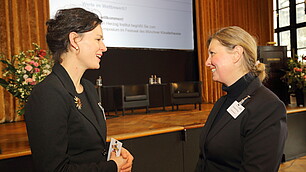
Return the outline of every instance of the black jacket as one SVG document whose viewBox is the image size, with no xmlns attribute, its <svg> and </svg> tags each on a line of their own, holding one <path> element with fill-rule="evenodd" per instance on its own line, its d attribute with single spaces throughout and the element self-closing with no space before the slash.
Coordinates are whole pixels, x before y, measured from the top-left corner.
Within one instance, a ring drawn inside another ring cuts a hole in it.
<svg viewBox="0 0 306 172">
<path fill-rule="evenodd" d="M 93 111 L 96 116 L 90 115 L 77 107 L 74 99 L 77 94 L 72 81 L 65 69 L 61 65 L 57 64 L 53 68 L 52 73 L 48 76 L 42 82 L 35 86 L 29 98 L 25 108 L 25 118 L 29 141 L 35 166 L 37 171 L 98 171 L 113 172 L 117 171 L 117 167 L 114 161 L 106 161 L 106 152 L 107 148 L 106 141 L 106 124 L 103 115 L 104 115 L 98 104 L 99 102 L 97 92 L 93 84 L 87 80 L 82 79 L 81 83 L 86 91 L 88 99 Z"/>
<path fill-rule="evenodd" d="M 197 166 L 195 171 L 202 172 L 238 172 L 277 172 L 279 167 L 283 153 L 284 146 L 287 135 L 286 113 L 286 109 L 284 105 L 277 96 L 264 86 L 262 84 L 256 77 L 241 94 L 237 100 L 238 102 L 249 95 L 251 97 L 242 104 L 245 108 L 243 112 L 235 119 L 226 111 L 223 116 L 214 127 L 211 127 L 215 118 L 227 95 L 220 98 L 215 104 L 202 131 L 200 138 L 200 154 Z"/>
</svg>

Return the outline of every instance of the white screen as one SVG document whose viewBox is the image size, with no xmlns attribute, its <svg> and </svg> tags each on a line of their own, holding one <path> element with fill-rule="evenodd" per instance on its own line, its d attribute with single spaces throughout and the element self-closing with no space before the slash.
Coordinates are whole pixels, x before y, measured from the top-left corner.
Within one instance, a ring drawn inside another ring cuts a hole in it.
<svg viewBox="0 0 306 172">
<path fill-rule="evenodd" d="M 193 28 L 192 0 L 49 0 L 50 4 L 50 16 L 53 18 L 57 10 L 63 8 L 82 7 L 97 14 L 102 17 L 103 21 L 102 25 L 104 37 L 104 42 L 107 47 L 147 48 L 194 50 Z"/>
</svg>

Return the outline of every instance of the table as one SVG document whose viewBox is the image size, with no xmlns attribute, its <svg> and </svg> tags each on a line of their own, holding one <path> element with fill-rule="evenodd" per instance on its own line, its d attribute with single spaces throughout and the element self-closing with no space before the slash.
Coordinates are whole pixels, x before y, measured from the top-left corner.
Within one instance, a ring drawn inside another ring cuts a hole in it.
<svg viewBox="0 0 306 172">
<path fill-rule="evenodd" d="M 166 88 L 168 84 L 164 83 L 160 83 L 162 84 L 149 84 L 149 90 L 150 102 L 150 106 L 151 104 L 155 105 L 153 104 L 158 104 L 158 100 L 157 102 L 156 97 L 157 97 L 155 93 L 161 92 L 162 93 L 161 96 L 161 101 L 159 99 L 159 103 L 160 102 L 162 102 L 163 110 L 164 111 L 166 110 L 165 105 L 166 107 Z M 160 91 L 155 91 L 158 89 Z"/>
</svg>

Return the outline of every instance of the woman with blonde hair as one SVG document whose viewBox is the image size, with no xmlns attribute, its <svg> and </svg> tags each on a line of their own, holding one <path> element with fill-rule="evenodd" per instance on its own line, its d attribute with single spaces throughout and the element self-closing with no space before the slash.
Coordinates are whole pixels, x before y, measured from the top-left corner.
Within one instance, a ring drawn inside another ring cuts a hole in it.
<svg viewBox="0 0 306 172">
<path fill-rule="evenodd" d="M 277 172 L 282 159 L 285 141 L 287 136 L 286 113 L 286 108 L 282 101 L 271 91 L 262 84 L 265 77 L 265 65 L 257 60 L 257 46 L 256 42 L 252 36 L 240 27 L 234 26 L 230 26 L 222 29 L 212 35 L 208 41 L 208 48 L 209 56 L 205 65 L 211 69 L 213 80 L 223 84 L 222 88 L 227 94 L 219 99 L 215 104 L 202 131 L 200 138 L 200 153 L 198 162 L 196 168 L 196 172 L 234 172 L 238 171 L 255 172 Z"/>
</svg>

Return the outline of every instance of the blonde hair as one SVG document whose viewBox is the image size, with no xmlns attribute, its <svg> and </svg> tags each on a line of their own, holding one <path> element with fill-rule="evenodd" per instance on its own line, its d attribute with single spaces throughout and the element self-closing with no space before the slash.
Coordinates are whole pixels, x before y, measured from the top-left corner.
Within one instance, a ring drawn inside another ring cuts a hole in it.
<svg viewBox="0 0 306 172">
<path fill-rule="evenodd" d="M 247 32 L 241 28 L 237 26 L 229 26 L 231 27 L 226 27 L 221 29 L 211 36 L 208 41 L 208 46 L 213 39 L 214 39 L 219 41 L 222 45 L 226 47 L 230 50 L 234 49 L 237 45 L 241 46 L 243 49 L 243 65 L 246 70 L 252 73 L 256 76 L 262 81 L 266 78 L 265 66 L 266 65 L 257 61 L 257 44 L 254 38 Z"/>
</svg>

